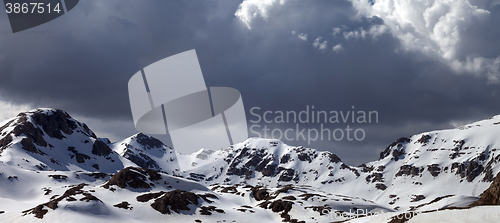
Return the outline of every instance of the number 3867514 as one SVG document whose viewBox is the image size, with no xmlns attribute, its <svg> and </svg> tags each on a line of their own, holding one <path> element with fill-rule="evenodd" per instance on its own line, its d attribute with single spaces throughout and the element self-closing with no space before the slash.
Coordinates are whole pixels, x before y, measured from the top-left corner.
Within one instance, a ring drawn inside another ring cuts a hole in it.
<svg viewBox="0 0 500 223">
<path fill-rule="evenodd" d="M 59 13 L 62 11 L 59 3 L 52 7 L 50 3 L 46 4 L 42 3 L 7 3 L 6 5 L 5 3 L 6 11 L 8 14 L 13 13 L 25 13 L 23 14 L 30 13 Z"/>
</svg>

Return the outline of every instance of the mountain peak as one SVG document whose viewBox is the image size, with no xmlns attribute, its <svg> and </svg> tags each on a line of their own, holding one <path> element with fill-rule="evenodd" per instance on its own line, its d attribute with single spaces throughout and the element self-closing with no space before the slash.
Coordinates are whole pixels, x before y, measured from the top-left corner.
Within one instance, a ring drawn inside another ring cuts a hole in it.
<svg viewBox="0 0 500 223">
<path fill-rule="evenodd" d="M 82 133 L 89 136 L 93 138 L 97 138 L 94 132 L 91 131 L 86 124 L 79 122 L 71 117 L 68 113 L 64 111 L 59 109 L 47 108 L 41 108 L 19 113 L 16 118 L 18 122 L 14 123 L 18 126 L 26 126 L 35 125 L 40 126 L 49 137 L 54 138 L 61 139 L 65 137 L 63 133 L 67 135 L 72 134 L 74 130 L 78 127 L 82 128 Z M 28 133 L 23 131 L 23 129 L 18 128 L 16 135 L 19 135 L 23 133 Z"/>
<path fill-rule="evenodd" d="M 163 144 L 163 142 L 153 137 L 145 135 L 146 134 L 140 133 L 138 133 L 132 136 L 133 137 L 134 137 L 139 144 L 143 145 L 145 149 L 148 149 L 161 148 L 166 145 Z"/>
<path fill-rule="evenodd" d="M 63 110 L 50 108 L 42 108 L 20 113 L 15 117 L 0 123 L 0 161 L 32 170 L 66 170 L 74 168 L 93 171 L 98 170 L 109 172 L 114 172 L 123 167 L 123 163 L 114 161 L 119 159 L 118 154 L 114 153 L 107 144 L 97 139 L 96 135 L 87 125 L 76 120 Z"/>
<path fill-rule="evenodd" d="M 119 142 L 113 143 L 114 151 L 131 161 L 137 165 L 143 168 L 147 168 L 157 170 L 159 171 L 164 170 L 174 170 L 179 168 L 177 162 L 176 155 L 173 149 L 169 147 L 164 144 L 159 140 L 153 137 L 146 135 L 142 133 L 138 133 L 134 135 L 123 140 Z"/>
</svg>

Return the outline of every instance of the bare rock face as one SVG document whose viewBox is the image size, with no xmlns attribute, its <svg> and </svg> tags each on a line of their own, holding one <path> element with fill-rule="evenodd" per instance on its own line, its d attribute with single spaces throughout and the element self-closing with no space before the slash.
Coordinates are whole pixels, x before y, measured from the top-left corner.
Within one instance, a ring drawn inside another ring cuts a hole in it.
<svg viewBox="0 0 500 223">
<path fill-rule="evenodd" d="M 133 209 L 127 201 L 123 201 L 123 202 L 113 205 L 115 207 L 124 209 L 128 210 L 132 210 Z"/>
<path fill-rule="evenodd" d="M 427 169 L 433 177 L 437 177 L 441 172 L 441 169 L 438 164 L 431 164 L 433 165 L 429 165 L 428 164 Z"/>
<path fill-rule="evenodd" d="M 93 145 L 92 150 L 92 154 L 100 156 L 106 156 L 112 153 L 114 153 L 113 152 L 109 146 L 107 144 L 100 140 L 96 140 Z"/>
<path fill-rule="evenodd" d="M 160 169 L 160 167 L 152 158 L 147 155 L 143 153 L 139 153 L 138 155 L 135 154 L 129 150 L 127 150 L 123 156 L 139 166 L 143 168 L 154 169 Z"/>
<path fill-rule="evenodd" d="M 36 147 L 31 140 L 27 139 L 28 138 L 23 138 L 21 141 L 22 148 L 27 151 L 36 154 L 45 155 L 45 153 L 38 149 Z"/>
<path fill-rule="evenodd" d="M 410 176 L 415 177 L 413 176 L 418 176 L 424 171 L 424 167 L 417 167 L 410 165 L 405 165 L 401 166 L 398 172 L 395 176 L 397 177 L 404 176 Z"/>
<path fill-rule="evenodd" d="M 281 212 L 283 211 L 287 213 L 291 210 L 293 204 L 294 203 L 290 201 L 278 200 L 274 200 L 269 206 L 270 210 L 271 208 L 273 212 Z"/>
<path fill-rule="evenodd" d="M 31 116 L 35 123 L 41 126 L 44 131 L 49 137 L 54 138 L 61 139 L 65 138 L 62 133 L 68 134 L 72 134 L 77 127 L 76 121 L 70 120 L 71 116 L 65 112 L 61 110 L 52 110 L 52 114 L 48 114 L 44 112 L 38 111 L 34 112 L 32 116 Z"/>
<path fill-rule="evenodd" d="M 429 135 L 422 135 L 420 139 L 416 141 L 418 142 L 416 143 L 425 144 L 429 142 L 429 141 L 432 137 Z"/>
<path fill-rule="evenodd" d="M 173 212 L 180 213 L 181 210 L 188 211 L 191 209 L 187 206 L 191 204 L 198 205 L 200 197 L 194 193 L 180 190 L 175 190 L 173 191 L 167 192 L 162 196 L 155 200 L 151 205 L 152 208 L 158 211 L 163 214 L 170 214 Z"/>
<path fill-rule="evenodd" d="M 49 137 L 59 139 L 65 138 L 64 134 L 71 135 L 79 126 L 83 129 L 82 133 L 90 137 L 97 138 L 93 132 L 84 124 L 78 122 L 72 118 L 69 114 L 64 111 L 57 109 L 46 110 L 42 109 L 38 109 L 33 111 L 18 114 L 17 126 L 14 130 L 15 135 L 25 134 L 27 136 L 37 144 L 41 146 L 46 146 L 46 142 L 42 137 L 45 132 Z"/>
<path fill-rule="evenodd" d="M 58 208 L 58 203 L 63 200 L 72 201 L 82 201 L 89 202 L 94 201 L 102 203 L 102 201 L 93 195 L 88 191 L 83 190 L 86 184 L 82 183 L 82 184 L 71 186 L 71 188 L 65 191 L 66 192 L 62 195 L 50 200 L 51 201 L 39 205 L 31 209 L 21 212 L 25 215 L 29 214 L 33 214 L 37 218 L 42 219 L 49 209 L 44 208 L 46 207 L 54 210 Z M 83 196 L 79 200 L 73 197 L 77 195 Z"/>
<path fill-rule="evenodd" d="M 214 206 L 201 206 L 200 214 L 203 215 L 212 215 L 212 212 L 225 213 L 225 211 L 221 209 L 219 209 Z"/>
<path fill-rule="evenodd" d="M 197 209 L 204 201 L 208 203 L 214 202 L 208 198 L 219 199 L 214 195 L 209 193 L 205 194 L 196 194 L 194 193 L 177 189 L 172 191 L 166 192 L 162 191 L 153 193 L 148 193 L 137 196 L 137 201 L 144 203 L 154 199 L 154 200 L 151 204 L 152 208 L 161 213 L 164 214 L 180 213 L 180 211 L 190 211 L 192 208 Z M 200 214 L 205 215 L 211 215 L 213 211 L 221 213 L 226 213 L 220 209 L 216 209 L 215 206 L 208 206 L 210 207 L 201 206 Z M 191 204 L 191 208 L 189 207 Z"/>
<path fill-rule="evenodd" d="M 479 164 L 478 159 L 474 159 L 466 163 L 453 163 L 451 168 L 452 170 L 456 169 L 456 174 L 461 176 L 461 178 L 466 178 L 467 182 L 471 182 L 478 176 L 482 173 L 484 169 L 483 165 Z"/>
<path fill-rule="evenodd" d="M 161 175 L 157 171 L 150 169 L 145 169 L 133 167 L 128 167 L 121 170 L 110 179 L 103 187 L 107 189 L 111 186 L 115 185 L 121 188 L 131 187 L 132 188 L 144 188 L 148 189 L 151 188 L 151 181 L 157 181 L 161 179 Z"/>
<path fill-rule="evenodd" d="M 267 189 L 259 187 L 253 187 L 252 189 L 251 187 L 252 194 L 255 200 L 258 201 L 264 200 L 268 200 L 272 198 L 270 194 Z"/>
<path fill-rule="evenodd" d="M 488 189 L 487 189 L 481 194 L 479 199 L 475 202 L 470 205 L 471 206 L 495 205 L 500 205 L 500 174 L 498 174 L 493 182 Z"/>
<path fill-rule="evenodd" d="M 153 137 L 145 135 L 141 133 L 139 133 L 136 137 L 138 143 L 144 146 L 144 148 L 148 149 L 157 148 L 161 148 L 164 144 L 159 140 Z"/>
<path fill-rule="evenodd" d="M 399 155 L 400 156 L 404 154 L 402 151 L 398 150 L 397 149 L 401 148 L 403 145 L 409 143 L 411 140 L 409 138 L 403 137 L 395 141 L 387 147 L 384 151 L 380 153 L 380 157 L 379 160 L 383 159 L 388 156 L 392 154 L 394 159 L 399 159 Z M 391 149 L 394 149 L 392 152 Z"/>
<path fill-rule="evenodd" d="M 12 141 L 13 140 L 11 135 L 7 135 L 7 136 L 1 139 L 0 140 L 0 154 L 9 146 Z"/>
<path fill-rule="evenodd" d="M 17 116 L 21 118 L 19 118 L 16 126 L 12 132 L 16 137 L 19 136 L 23 134 L 31 141 L 36 144 L 40 146 L 46 147 L 47 143 L 43 137 L 44 135 L 43 131 L 38 127 L 32 124 L 34 123 L 29 122 L 26 114 L 25 113 L 21 113 Z"/>
</svg>

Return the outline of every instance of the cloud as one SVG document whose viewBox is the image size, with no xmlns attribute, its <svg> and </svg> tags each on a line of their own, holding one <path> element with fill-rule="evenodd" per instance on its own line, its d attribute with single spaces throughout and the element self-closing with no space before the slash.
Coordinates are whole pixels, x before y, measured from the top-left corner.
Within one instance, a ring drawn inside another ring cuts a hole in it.
<svg viewBox="0 0 500 223">
<path fill-rule="evenodd" d="M 341 33 L 341 28 L 339 27 L 335 27 L 334 26 L 332 35 L 334 36 L 340 33 Z"/>
<path fill-rule="evenodd" d="M 454 59 L 449 62 L 450 66 L 454 71 L 459 72 L 466 72 L 475 74 L 480 75 L 485 75 L 487 79 L 488 79 L 490 83 L 500 83 L 500 56 L 495 58 L 486 58 L 478 56 L 471 55 L 467 55 L 465 61 L 461 61 L 457 59 Z"/>
<path fill-rule="evenodd" d="M 239 18 L 250 30 L 251 28 L 251 24 L 252 20 L 259 17 L 265 20 L 268 18 L 268 12 L 271 7 L 276 4 L 284 5 L 285 0 L 244 0 L 238 7 L 237 11 L 235 12 L 235 16 Z"/>
<path fill-rule="evenodd" d="M 307 41 L 308 35 L 307 33 L 299 33 L 298 35 L 296 31 L 292 31 L 292 35 L 297 35 L 298 38 L 304 41 Z"/>
<path fill-rule="evenodd" d="M 334 52 L 338 53 L 344 50 L 343 49 L 343 48 L 341 44 L 339 44 L 335 45 L 332 49 Z"/>
<path fill-rule="evenodd" d="M 119 1 L 80 1 L 80 5 L 63 17 L 16 35 L 4 33 L 0 42 L 0 100 L 37 107 L 56 107 L 67 111 L 74 117 L 85 122 L 99 135 L 114 140 L 127 137 L 136 132 L 133 124 L 126 83 L 134 73 L 153 62 L 190 49 L 196 49 L 207 85 L 232 87 L 240 91 L 247 110 L 256 106 L 269 110 L 300 110 L 309 104 L 323 110 L 349 110 L 353 105 L 364 110 L 378 110 L 381 122 L 366 129 L 366 140 L 355 145 L 350 142 L 315 144 L 310 147 L 340 153 L 342 160 L 356 160 L 356 164 L 376 158 L 376 152 L 397 138 L 424 131 L 447 128 L 452 120 L 477 120 L 490 117 L 500 111 L 498 86 L 487 84 L 484 79 L 469 75 L 458 75 L 438 53 L 415 49 L 407 50 L 399 37 L 395 35 L 392 26 L 380 17 L 362 16 L 349 0 L 224 1 L 220 0 L 198 1 L 146 1 L 123 0 Z M 495 70 L 495 59 L 500 51 L 498 22 L 500 17 L 490 6 L 483 6 L 492 13 L 476 20 L 475 25 L 460 33 L 456 49 L 457 70 Z M 345 40 L 343 32 L 365 32 L 365 38 Z M 410 32 L 420 43 L 425 41 L 415 30 Z M 11 30 L 7 23 L 0 23 L 1 30 Z M 306 145 L 307 142 L 290 142 L 294 145 Z M 440 49 L 431 42 L 428 49 Z M 298 37 L 307 35 L 307 42 Z M 345 126 L 329 126 L 333 128 L 345 128 Z M 343 56 L 334 56 L 338 51 Z M 466 55 L 471 55 L 468 64 Z"/>
<path fill-rule="evenodd" d="M 373 4 L 365 0 L 351 0 L 360 17 L 378 17 L 382 19 L 392 34 L 400 40 L 403 50 L 423 53 L 430 58 L 437 58 L 452 68 L 455 72 L 462 73 L 471 73 L 477 75 L 485 76 L 491 82 L 497 82 L 500 75 L 498 64 L 500 60 L 500 57 L 485 57 L 481 55 L 474 54 L 462 51 L 462 47 L 467 44 L 465 38 L 470 30 L 479 23 L 484 23 L 490 15 L 490 11 L 471 4 L 468 0 L 456 0 L 452 1 L 444 0 L 420 1 L 392 0 L 377 0 Z M 363 36 L 363 33 L 353 34 L 348 33 L 348 37 Z M 374 29 L 373 33 L 384 32 L 384 30 Z"/>
<path fill-rule="evenodd" d="M 388 30 L 387 26 L 375 24 L 376 25 L 371 25 L 368 30 L 366 30 L 362 27 L 357 30 L 343 32 L 343 35 L 346 40 L 355 39 L 359 39 L 363 38 L 370 37 L 376 40 L 379 36 L 383 35 Z"/>
<path fill-rule="evenodd" d="M 346 40 L 353 39 L 365 38 L 367 33 L 364 29 L 359 29 L 361 30 L 356 30 L 347 32 L 343 32 L 343 35 Z"/>
<path fill-rule="evenodd" d="M 299 39 L 306 41 L 307 41 L 307 37 L 308 35 L 304 33 L 299 33 L 301 34 L 298 34 Z"/>
<path fill-rule="evenodd" d="M 399 50 L 409 52 L 417 52 L 432 60 L 437 60 L 446 65 L 456 73 L 466 73 L 487 78 L 490 83 L 500 83 L 500 56 L 493 54 L 482 55 L 480 50 L 469 45 L 481 45 L 475 41 L 487 43 L 478 38 L 470 37 L 474 28 L 479 24 L 484 24 L 491 16 L 491 9 L 500 4 L 498 0 L 494 1 L 473 1 L 481 7 L 472 4 L 467 0 L 458 0 L 454 1 L 444 0 L 418 1 L 394 0 L 379 0 L 375 1 L 361 0 L 349 0 L 357 12 L 357 18 L 371 18 L 376 17 L 383 20 L 383 24 L 375 24 L 366 29 L 361 28 L 354 30 L 342 32 L 340 26 L 333 27 L 332 37 L 342 33 L 345 40 L 363 39 L 369 36 L 375 40 L 384 33 L 390 32 L 401 44 Z M 269 21 L 273 15 L 272 11 L 281 8 L 286 4 L 291 5 L 296 4 L 293 0 L 244 0 L 237 9 L 235 16 L 251 30 L 251 24 L 256 18 L 261 18 L 265 21 Z M 294 17 L 308 18 L 306 13 L 293 12 Z M 483 28 L 482 32 L 487 32 L 488 27 Z M 315 5 L 316 1 L 312 1 L 307 3 Z M 290 5 L 287 10 L 292 10 Z M 304 36 L 298 37 L 305 40 Z M 316 43 L 318 49 L 320 43 Z"/>
<path fill-rule="evenodd" d="M 33 108 L 29 105 L 19 105 L 13 104 L 9 102 L 0 100 L 0 122 L 1 122 L 7 119 L 17 116 L 20 112 L 24 112 L 32 109 Z"/>
<path fill-rule="evenodd" d="M 368 33 L 375 39 L 380 36 L 384 34 L 388 31 L 388 27 L 385 25 L 372 25 L 369 30 Z"/>
<path fill-rule="evenodd" d="M 320 50 L 325 50 L 327 47 L 328 41 L 324 40 L 326 41 L 321 42 L 322 37 L 318 37 L 313 43 L 313 46 L 316 48 Z"/>
</svg>

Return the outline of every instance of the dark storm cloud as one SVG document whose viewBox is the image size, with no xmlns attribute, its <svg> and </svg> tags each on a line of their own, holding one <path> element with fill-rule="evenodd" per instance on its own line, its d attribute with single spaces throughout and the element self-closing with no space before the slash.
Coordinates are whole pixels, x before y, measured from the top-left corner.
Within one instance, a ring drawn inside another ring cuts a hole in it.
<svg viewBox="0 0 500 223">
<path fill-rule="evenodd" d="M 500 112 L 498 84 L 489 84 L 484 78 L 457 74 L 439 60 L 416 52 L 400 51 L 400 39 L 386 31 L 374 36 L 347 39 L 342 33 L 365 30 L 384 23 L 383 19 L 359 17 L 349 1 L 287 1 L 282 5 L 277 3 L 267 8 L 267 18 L 252 18 L 250 30 L 235 14 L 240 2 L 232 1 L 83 1 L 69 13 L 47 24 L 16 34 L 5 32 L 11 29 L 5 21 L 0 22 L 0 88 L 1 98 L 15 103 L 60 108 L 78 116 L 99 121 L 105 131 L 115 131 L 114 136 L 123 138 L 134 132 L 128 98 L 127 83 L 130 77 L 141 68 L 165 57 L 191 49 L 196 49 L 207 85 L 233 87 L 241 91 L 249 120 L 253 118 L 247 111 L 253 107 L 260 107 L 264 110 L 302 111 L 308 105 L 314 105 L 317 110 L 349 111 L 353 105 L 357 110 L 379 111 L 379 123 L 350 126 L 366 129 L 366 138 L 363 142 L 335 141 L 312 142 L 311 147 L 335 152 L 351 165 L 378 158 L 377 154 L 393 141 L 402 136 L 409 136 L 420 132 L 452 127 L 453 123 L 459 123 L 487 118 Z M 487 56 L 499 55 L 499 28 L 493 25 L 500 12 L 498 6 L 490 6 L 491 16 L 473 31 L 464 36 L 469 44 L 464 44 L 461 50 Z M 312 45 L 319 36 L 327 47 L 321 50 Z M 298 38 L 300 33 L 307 34 L 307 42 Z M 305 145 L 303 141 L 292 141 L 290 145 Z M 336 52 L 331 49 L 340 44 L 343 50 Z M 342 30 L 334 35 L 334 27 L 338 27 Z M 283 130 L 291 125 L 279 125 Z M 312 124 L 303 127 L 318 127 Z M 0 16 L 6 18 L 4 11 Z"/>
<path fill-rule="evenodd" d="M 127 83 L 129 78 L 143 66 L 162 58 L 195 47 L 192 43 L 197 31 L 206 25 L 206 5 L 199 6 L 173 2 L 158 1 L 141 4 L 132 1 L 127 4 L 122 1 L 84 1 L 73 11 L 51 23 L 17 34 L 2 34 L 1 50 L 3 57 L 1 79 L 2 96 L 18 103 L 31 103 L 35 106 L 48 105 L 91 116 L 129 118 L 130 110 L 128 103 Z"/>
</svg>

